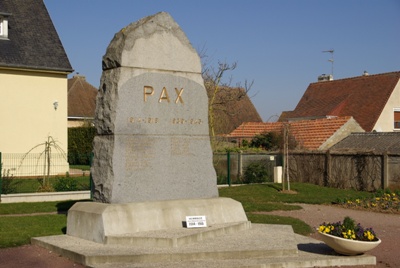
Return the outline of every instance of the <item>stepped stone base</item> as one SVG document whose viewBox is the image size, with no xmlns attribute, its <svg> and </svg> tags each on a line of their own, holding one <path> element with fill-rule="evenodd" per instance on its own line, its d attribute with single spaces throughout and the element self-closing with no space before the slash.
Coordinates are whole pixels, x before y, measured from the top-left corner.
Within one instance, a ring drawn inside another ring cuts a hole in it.
<svg viewBox="0 0 400 268">
<path fill-rule="evenodd" d="M 228 234 L 175 247 L 154 247 L 146 245 L 128 245 L 102 244 L 67 235 L 53 236 L 33 238 L 31 243 L 41 246 L 89 267 L 103 268 L 152 267 L 180 268 L 187 267 L 195 268 L 206 267 L 212 268 L 223 267 L 252 268 L 293 267 L 311 267 L 365 265 L 376 265 L 376 257 L 364 254 L 359 256 L 340 256 L 323 243 L 317 240 L 294 234 L 290 225 L 269 225 L 253 224 L 251 229 Z M 201 229 L 186 229 L 193 235 Z M 170 230 L 169 237 L 180 237 L 174 235 L 174 230 Z M 148 231 L 146 235 L 151 237 Z"/>
<path fill-rule="evenodd" d="M 88 267 L 104 268 L 151 267 L 197 268 L 204 267 L 214 268 L 225 267 L 257 268 L 280 267 L 312 267 L 358 265 L 376 265 L 376 257 L 367 255 L 355 256 L 340 256 L 320 241 L 294 234 L 292 227 L 288 225 L 275 225 L 253 224 L 249 222 L 241 204 L 229 198 L 211 198 L 207 199 L 175 200 L 160 202 L 151 202 L 124 204 L 78 203 L 73 206 L 68 213 L 67 235 L 32 238 L 31 243 L 41 246 Z M 207 227 L 201 228 L 184 228 L 185 216 L 199 216 L 206 215 Z"/>
</svg>

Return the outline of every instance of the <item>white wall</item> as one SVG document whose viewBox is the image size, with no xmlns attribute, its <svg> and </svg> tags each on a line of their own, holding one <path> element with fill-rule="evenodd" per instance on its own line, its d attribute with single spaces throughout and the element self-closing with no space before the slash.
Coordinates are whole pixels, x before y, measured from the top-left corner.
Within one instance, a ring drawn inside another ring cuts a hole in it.
<svg viewBox="0 0 400 268">
<path fill-rule="evenodd" d="M 399 80 L 389 99 L 378 120 L 373 129 L 379 132 L 393 132 L 394 130 L 394 108 L 400 108 L 400 80 Z"/>
</svg>

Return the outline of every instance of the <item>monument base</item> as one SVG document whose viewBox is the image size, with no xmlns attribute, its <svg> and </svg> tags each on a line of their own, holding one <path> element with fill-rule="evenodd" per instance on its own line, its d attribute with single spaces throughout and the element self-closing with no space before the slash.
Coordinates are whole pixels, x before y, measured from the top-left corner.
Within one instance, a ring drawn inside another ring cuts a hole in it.
<svg viewBox="0 0 400 268">
<path fill-rule="evenodd" d="M 250 225 L 241 203 L 229 198 L 209 198 L 207 199 L 195 199 L 175 200 L 146 202 L 123 204 L 115 204 L 80 202 L 75 204 L 68 212 L 67 225 L 67 235 L 68 235 L 103 244 L 126 241 L 129 243 L 135 243 L 135 234 L 152 231 L 173 230 L 183 229 L 185 225 L 186 216 L 206 216 L 207 227 L 212 227 L 216 230 L 215 233 L 228 233 L 234 230 L 242 230 L 249 229 Z M 176 236 L 173 241 L 167 244 L 177 245 Z M 193 237 L 190 239 L 202 239 Z"/>
</svg>

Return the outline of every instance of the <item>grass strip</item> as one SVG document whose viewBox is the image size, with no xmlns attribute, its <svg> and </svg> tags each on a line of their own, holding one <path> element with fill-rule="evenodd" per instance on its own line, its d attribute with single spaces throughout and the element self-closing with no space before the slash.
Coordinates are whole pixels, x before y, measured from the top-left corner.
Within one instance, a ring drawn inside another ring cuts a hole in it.
<svg viewBox="0 0 400 268">
<path fill-rule="evenodd" d="M 286 210 L 299 209 L 281 203 L 296 203 L 319 204 L 330 204 L 339 198 L 353 198 L 365 198 L 373 196 L 373 194 L 368 192 L 361 192 L 353 190 L 346 190 L 319 186 L 311 184 L 301 183 L 292 183 L 290 189 L 296 193 L 285 193 L 281 191 L 281 184 L 256 184 L 240 186 L 220 188 L 219 191 L 221 197 L 229 197 L 241 202 L 246 212 L 281 210 Z"/>
<path fill-rule="evenodd" d="M 79 201 L 55 201 L 53 202 L 44 202 L 22 203 L 10 203 L 0 204 L 0 215 L 23 214 L 41 213 L 54 212 L 59 212 L 68 211 L 71 206 Z M 82 200 L 78 202 L 82 202 L 86 200 Z"/>
<path fill-rule="evenodd" d="M 29 244 L 32 237 L 46 236 L 53 235 L 60 235 L 64 233 L 66 225 L 66 215 L 41 215 L 39 216 L 11 217 L 0 217 L 0 248 L 13 247 L 20 246 L 25 244 Z"/>
<path fill-rule="evenodd" d="M 273 215 L 268 215 L 258 214 L 246 213 L 249 221 L 253 223 L 269 224 L 290 225 L 292 226 L 294 232 L 301 235 L 308 235 L 314 231 L 312 229 L 309 225 L 302 221 L 298 219 L 290 217 L 279 216 Z"/>
</svg>

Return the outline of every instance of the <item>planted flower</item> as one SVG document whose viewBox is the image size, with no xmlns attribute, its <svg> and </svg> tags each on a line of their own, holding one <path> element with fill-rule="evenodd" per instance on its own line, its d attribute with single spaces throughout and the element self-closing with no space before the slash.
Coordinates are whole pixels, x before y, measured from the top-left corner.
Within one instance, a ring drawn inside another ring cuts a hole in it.
<svg viewBox="0 0 400 268">
<path fill-rule="evenodd" d="M 319 232 L 347 239 L 363 241 L 379 241 L 373 229 L 371 228 L 365 228 L 359 224 L 356 225 L 354 220 L 349 217 L 345 217 L 343 223 L 339 221 L 335 223 L 322 223 L 319 227 Z"/>
<path fill-rule="evenodd" d="M 378 245 L 381 241 L 376 235 L 372 228 L 365 228 L 359 224 L 355 224 L 355 221 L 349 217 L 345 217 L 343 223 L 339 221 L 335 223 L 323 223 L 319 226 L 318 230 L 321 237 L 323 241 L 337 252 L 341 254 L 348 255 L 355 255 L 363 253 L 372 249 Z"/>
</svg>

